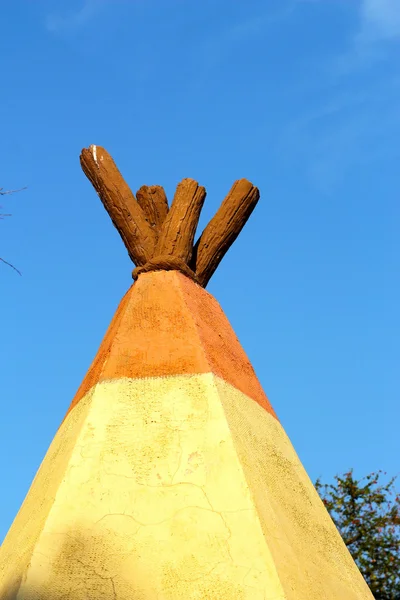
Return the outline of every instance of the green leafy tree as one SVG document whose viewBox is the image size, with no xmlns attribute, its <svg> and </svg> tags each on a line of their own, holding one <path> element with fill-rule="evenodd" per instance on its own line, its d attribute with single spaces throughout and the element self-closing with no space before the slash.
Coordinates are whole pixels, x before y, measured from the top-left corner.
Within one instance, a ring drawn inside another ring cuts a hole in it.
<svg viewBox="0 0 400 600">
<path fill-rule="evenodd" d="M 351 470 L 342 476 L 336 476 L 334 484 L 322 484 L 319 478 L 316 483 L 316 488 L 344 541 L 371 590 L 376 600 L 400 600 L 400 496 L 395 490 L 395 477 L 385 484 L 380 482 L 383 472 L 373 473 L 359 480 L 355 479 Z"/>
</svg>

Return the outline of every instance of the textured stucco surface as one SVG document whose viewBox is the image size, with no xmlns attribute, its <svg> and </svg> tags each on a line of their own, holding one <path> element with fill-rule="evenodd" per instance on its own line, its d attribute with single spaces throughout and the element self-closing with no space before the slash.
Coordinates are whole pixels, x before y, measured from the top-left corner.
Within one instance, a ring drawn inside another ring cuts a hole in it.
<svg viewBox="0 0 400 600">
<path fill-rule="evenodd" d="M 219 304 L 209 293 L 177 271 L 143 273 L 122 299 L 95 358 L 72 403 L 72 409 L 96 382 L 124 377 L 133 378 L 191 374 L 214 373 L 252 398 L 270 412 L 275 414 L 256 376 L 251 364 Z"/>
<path fill-rule="evenodd" d="M 244 471 L 248 487 L 251 491 L 257 513 L 287 599 L 292 600 L 345 600 L 374 599 L 371 594 L 299 459 L 281 424 L 258 405 L 230 386 L 217 379 L 216 383 L 238 459 Z"/>
<path fill-rule="evenodd" d="M 86 394 L 65 419 L 54 440 L 23 505 L 0 551 L 0 600 L 199 600 L 372 600 L 370 594 L 310 482 L 279 422 L 255 401 L 211 373 L 143 379 L 124 378 L 99 383 Z"/>
<path fill-rule="evenodd" d="M 94 360 L 55 437 L 24 502 L 0 550 L 0 600 L 372 600 L 371 595 L 297 457 L 224 313 L 211 295 L 178 272 L 159 272 L 142 275 L 122 300 Z"/>
</svg>

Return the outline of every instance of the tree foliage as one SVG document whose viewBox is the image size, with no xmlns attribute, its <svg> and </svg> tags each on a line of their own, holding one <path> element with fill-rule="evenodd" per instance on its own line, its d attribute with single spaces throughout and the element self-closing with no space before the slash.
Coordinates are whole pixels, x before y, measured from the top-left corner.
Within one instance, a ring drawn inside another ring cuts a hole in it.
<svg viewBox="0 0 400 600">
<path fill-rule="evenodd" d="M 400 496 L 395 490 L 395 477 L 385 484 L 380 482 L 383 472 L 373 473 L 359 480 L 355 479 L 351 470 L 342 476 L 336 476 L 334 484 L 322 484 L 318 478 L 316 488 L 342 537 L 371 590 L 376 600 L 400 600 Z"/>
</svg>

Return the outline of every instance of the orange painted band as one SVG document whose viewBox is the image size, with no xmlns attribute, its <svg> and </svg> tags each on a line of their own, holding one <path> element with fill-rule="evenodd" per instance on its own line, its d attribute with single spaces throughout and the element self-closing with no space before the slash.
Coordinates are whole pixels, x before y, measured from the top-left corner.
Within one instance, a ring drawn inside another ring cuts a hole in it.
<svg viewBox="0 0 400 600">
<path fill-rule="evenodd" d="M 272 415 L 276 416 L 235 333 L 217 301 L 201 287 L 177 271 L 160 271 L 143 274 L 124 296 L 117 310 L 95 358 L 70 407 L 70 411 L 88 391 L 99 382 L 121 378 L 161 377 L 175 375 L 213 373 L 256 401 Z"/>
</svg>

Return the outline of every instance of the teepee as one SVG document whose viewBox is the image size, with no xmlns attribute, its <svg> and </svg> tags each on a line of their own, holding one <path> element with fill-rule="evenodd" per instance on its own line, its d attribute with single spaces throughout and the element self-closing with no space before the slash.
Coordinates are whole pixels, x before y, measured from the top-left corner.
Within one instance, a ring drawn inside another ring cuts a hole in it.
<svg viewBox="0 0 400 600">
<path fill-rule="evenodd" d="M 178 186 L 170 208 L 162 186 L 142 186 L 134 197 L 108 153 L 99 146 L 82 150 L 81 163 L 122 238 L 135 267 L 134 282 L 122 300 L 94 360 L 62 422 L 0 550 L 0 600 L 372 600 L 372 596 L 300 462 L 219 304 L 204 288 L 260 198 L 257 188 L 245 179 L 237 181 L 194 246 L 194 237 L 206 191 L 194 181 L 186 178 Z"/>
</svg>

